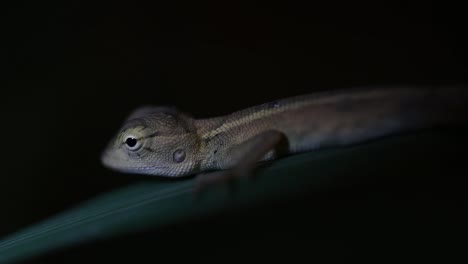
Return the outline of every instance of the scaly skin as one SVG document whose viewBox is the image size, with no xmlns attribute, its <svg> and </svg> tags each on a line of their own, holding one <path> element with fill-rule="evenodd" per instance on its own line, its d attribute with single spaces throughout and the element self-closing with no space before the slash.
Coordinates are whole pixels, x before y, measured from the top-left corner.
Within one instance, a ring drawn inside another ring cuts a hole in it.
<svg viewBox="0 0 468 264">
<path fill-rule="evenodd" d="M 163 107 L 145 107 L 138 109 L 132 113 L 102 155 L 102 161 L 105 166 L 118 171 L 141 174 L 176 177 L 216 170 L 233 169 L 228 171 L 235 174 L 248 173 L 259 161 L 276 158 L 283 155 L 298 153 L 322 148 L 354 144 L 401 132 L 466 121 L 468 96 L 466 89 L 459 87 L 455 88 L 379 88 L 353 89 L 319 93 L 280 100 L 245 109 L 225 116 L 206 119 L 195 119 L 175 109 Z"/>
</svg>

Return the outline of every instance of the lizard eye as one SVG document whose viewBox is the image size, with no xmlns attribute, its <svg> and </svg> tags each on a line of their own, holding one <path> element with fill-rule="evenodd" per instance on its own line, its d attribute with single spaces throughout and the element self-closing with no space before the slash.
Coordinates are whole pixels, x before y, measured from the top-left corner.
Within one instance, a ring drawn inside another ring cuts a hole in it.
<svg viewBox="0 0 468 264">
<path fill-rule="evenodd" d="M 131 136 L 130 136 L 126 138 L 125 143 L 128 149 L 132 150 L 132 151 L 136 150 L 140 148 L 141 144 L 137 139 Z"/>
</svg>

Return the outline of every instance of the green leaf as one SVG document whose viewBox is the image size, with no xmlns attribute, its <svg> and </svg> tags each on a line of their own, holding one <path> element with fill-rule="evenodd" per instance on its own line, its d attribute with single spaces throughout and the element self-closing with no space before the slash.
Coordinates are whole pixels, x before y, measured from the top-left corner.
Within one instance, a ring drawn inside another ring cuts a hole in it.
<svg viewBox="0 0 468 264">
<path fill-rule="evenodd" d="M 467 128 L 459 130 L 428 131 L 391 137 L 355 146 L 323 150 L 287 157 L 261 167 L 253 179 L 241 179 L 236 182 L 237 187 L 232 194 L 226 186 L 218 186 L 197 199 L 192 193 L 192 188 L 195 178 L 176 180 L 162 180 L 157 178 L 124 187 L 88 201 L 75 208 L 70 209 L 9 236 L 0 241 L 0 263 L 25 259 L 60 248 L 97 239 L 126 234 L 151 228 L 160 228 L 175 223 L 198 217 L 226 208 L 251 206 L 266 201 L 304 192 L 322 192 L 334 187 L 352 172 L 359 171 L 365 168 L 374 172 L 379 171 L 379 166 L 395 161 L 395 157 L 409 150 L 422 149 L 439 144 L 440 146 L 457 144 L 466 137 Z"/>
</svg>

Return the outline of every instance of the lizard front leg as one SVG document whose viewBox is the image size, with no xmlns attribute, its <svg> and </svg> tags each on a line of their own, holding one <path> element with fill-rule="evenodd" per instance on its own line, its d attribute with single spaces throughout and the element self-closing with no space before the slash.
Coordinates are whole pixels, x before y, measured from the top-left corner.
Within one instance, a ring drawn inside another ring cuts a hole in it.
<svg viewBox="0 0 468 264">
<path fill-rule="evenodd" d="M 288 145 L 287 137 L 282 132 L 275 130 L 267 130 L 241 143 L 230 148 L 222 157 L 222 163 L 226 170 L 217 171 L 198 175 L 195 184 L 194 189 L 195 193 L 199 193 L 211 185 L 229 182 L 239 177 L 246 177 L 250 176 L 257 162 L 266 156 L 273 158 L 281 155 L 287 151 Z"/>
</svg>

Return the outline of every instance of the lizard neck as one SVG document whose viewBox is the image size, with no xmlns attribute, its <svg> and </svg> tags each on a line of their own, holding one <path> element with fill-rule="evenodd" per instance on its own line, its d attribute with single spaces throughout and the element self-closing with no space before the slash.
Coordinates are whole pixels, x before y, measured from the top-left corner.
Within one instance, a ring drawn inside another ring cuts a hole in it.
<svg viewBox="0 0 468 264">
<path fill-rule="evenodd" d="M 223 124 L 225 117 L 212 117 L 214 118 L 198 119 L 194 120 L 194 125 L 196 129 L 198 135 L 200 136 L 214 130 L 215 129 Z"/>
<path fill-rule="evenodd" d="M 199 152 L 198 161 L 200 165 L 200 170 L 202 171 L 212 169 L 214 169 L 216 166 L 213 165 L 213 144 L 210 140 L 203 137 L 205 135 L 215 130 L 224 124 L 225 120 L 226 120 L 227 116 L 216 117 L 203 119 L 195 119 L 193 123 L 199 140 Z"/>
</svg>

